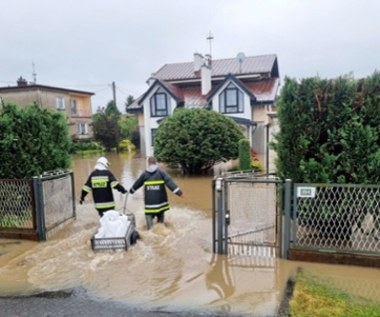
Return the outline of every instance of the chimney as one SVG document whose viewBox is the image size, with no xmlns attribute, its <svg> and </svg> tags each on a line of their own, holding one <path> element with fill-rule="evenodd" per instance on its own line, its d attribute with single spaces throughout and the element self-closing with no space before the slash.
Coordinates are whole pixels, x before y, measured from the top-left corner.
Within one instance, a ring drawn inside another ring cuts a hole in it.
<svg viewBox="0 0 380 317">
<path fill-rule="evenodd" d="M 203 64 L 201 67 L 201 91 L 202 95 L 207 95 L 208 93 L 211 89 L 211 66 L 207 65 L 208 64 Z"/>
<path fill-rule="evenodd" d="M 194 53 L 194 72 L 197 72 L 201 70 L 201 67 L 203 63 L 203 57 L 202 55 L 198 53 Z"/>
<path fill-rule="evenodd" d="M 27 79 L 25 79 L 21 76 L 20 76 L 17 81 L 17 86 L 20 87 L 26 87 L 28 84 L 26 80 Z"/>
</svg>

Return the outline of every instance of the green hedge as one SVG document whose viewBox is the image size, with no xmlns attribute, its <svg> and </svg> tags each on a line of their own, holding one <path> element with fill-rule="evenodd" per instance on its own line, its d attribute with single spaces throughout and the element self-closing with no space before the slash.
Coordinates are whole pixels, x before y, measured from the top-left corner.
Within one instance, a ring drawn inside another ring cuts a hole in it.
<svg viewBox="0 0 380 317">
<path fill-rule="evenodd" d="M 0 151 L 2 160 L 0 166 L 0 178 L 26 178 L 38 175 L 45 171 L 69 168 L 71 165 L 71 158 L 70 154 L 71 142 L 65 116 L 61 112 L 42 109 L 36 104 L 21 108 L 13 104 L 5 104 L 0 109 Z"/>
<path fill-rule="evenodd" d="M 300 81 L 294 79 L 286 78 L 280 97 L 277 103 L 280 132 L 274 145 L 278 155 L 277 164 L 277 173 L 283 178 L 289 178 L 296 182 L 351 183 L 378 183 L 380 179 L 380 73 L 376 72 L 369 77 L 359 80 L 348 77 L 341 77 L 333 80 L 321 79 L 317 77 L 304 79 Z"/>
</svg>

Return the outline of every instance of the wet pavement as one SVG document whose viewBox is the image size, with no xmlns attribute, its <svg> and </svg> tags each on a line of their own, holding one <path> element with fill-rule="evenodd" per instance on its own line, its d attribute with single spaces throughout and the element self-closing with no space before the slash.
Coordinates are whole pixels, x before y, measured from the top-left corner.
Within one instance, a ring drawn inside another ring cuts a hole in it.
<svg viewBox="0 0 380 317">
<path fill-rule="evenodd" d="M 135 307 L 119 301 L 103 300 L 99 298 L 89 296 L 85 289 L 80 289 L 40 293 L 32 295 L 19 296 L 3 298 L 0 297 L 0 317 L 75 317 L 92 317 L 96 316 L 123 317 L 170 317 L 174 316 L 183 317 L 196 317 L 200 316 L 207 317 L 219 316 L 240 317 L 250 317 L 255 315 L 247 314 L 232 314 L 228 312 L 209 310 L 211 311 L 184 310 L 179 309 L 175 310 L 170 310 L 166 307 L 160 307 L 153 309 L 149 307 Z"/>
</svg>

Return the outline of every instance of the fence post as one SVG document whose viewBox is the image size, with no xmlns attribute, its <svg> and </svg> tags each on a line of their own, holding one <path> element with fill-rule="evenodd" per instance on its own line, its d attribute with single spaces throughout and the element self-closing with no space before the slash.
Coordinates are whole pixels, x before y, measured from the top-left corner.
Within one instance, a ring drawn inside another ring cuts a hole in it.
<svg viewBox="0 0 380 317">
<path fill-rule="evenodd" d="M 75 191 L 75 187 L 74 174 L 72 171 L 70 172 L 71 182 L 72 195 L 73 211 L 74 219 L 76 219 L 76 202 Z"/>
<path fill-rule="evenodd" d="M 216 190 L 217 210 L 217 253 L 220 254 L 225 254 L 224 246 L 223 242 L 224 238 L 224 236 L 225 216 L 223 200 L 223 183 L 222 185 L 223 179 L 221 178 L 217 178 L 215 186 Z"/>
<path fill-rule="evenodd" d="M 227 255 L 228 253 L 228 227 L 230 223 L 230 215 L 228 197 L 228 188 L 229 188 L 228 184 L 229 183 L 224 181 L 223 192 L 223 254 Z"/>
<path fill-rule="evenodd" d="M 40 241 L 45 241 L 46 239 L 45 217 L 44 208 L 43 196 L 42 181 L 40 177 L 36 176 L 32 178 L 33 184 L 33 188 L 35 200 L 36 220 L 38 237 Z"/>
<path fill-rule="evenodd" d="M 284 244 L 283 223 L 284 223 L 283 219 L 284 213 L 283 214 L 284 208 L 284 201 L 283 197 L 284 193 L 284 184 L 282 183 L 276 183 L 276 221 L 277 237 L 278 241 L 277 243 L 278 249 L 278 253 L 275 253 L 281 258 L 283 257 L 284 247 L 283 242 Z"/>
<path fill-rule="evenodd" d="M 284 226 L 284 251 L 282 255 L 280 255 L 284 258 L 288 258 L 288 251 L 290 247 L 290 233 L 291 219 L 290 215 L 291 207 L 291 183 L 292 183 L 290 179 L 286 179 L 284 189 L 285 189 L 284 196 L 285 221 Z"/>
<path fill-rule="evenodd" d="M 216 232 L 216 215 L 217 209 L 216 211 L 215 194 L 216 189 L 215 185 L 216 181 L 215 178 L 212 182 L 212 249 L 213 253 L 216 253 L 216 245 L 217 241 Z"/>
</svg>

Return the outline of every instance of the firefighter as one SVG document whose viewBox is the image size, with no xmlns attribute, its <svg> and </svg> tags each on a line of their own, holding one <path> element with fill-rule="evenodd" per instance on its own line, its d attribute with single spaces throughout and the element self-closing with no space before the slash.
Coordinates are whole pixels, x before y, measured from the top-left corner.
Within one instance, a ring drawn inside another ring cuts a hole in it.
<svg viewBox="0 0 380 317">
<path fill-rule="evenodd" d="M 82 204 L 86 196 L 90 192 L 92 192 L 95 205 L 100 217 L 102 217 L 104 212 L 110 210 L 115 209 L 115 203 L 113 194 L 112 189 L 116 189 L 123 194 L 127 194 L 127 191 L 116 179 L 112 172 L 108 169 L 110 164 L 106 157 L 101 157 L 97 160 L 94 171 L 90 174 L 86 182 L 83 187 L 81 194 L 80 200 L 80 204 Z"/>
<path fill-rule="evenodd" d="M 154 218 L 157 217 L 157 223 L 164 223 L 164 215 L 165 211 L 169 210 L 169 204 L 165 185 L 175 194 L 183 198 L 183 194 L 181 190 L 166 172 L 162 170 L 158 167 L 156 159 L 153 157 L 149 157 L 147 170 L 143 172 L 130 189 L 129 192 L 132 194 L 144 185 L 144 188 L 145 216 L 148 230 L 152 227 Z"/>
</svg>

